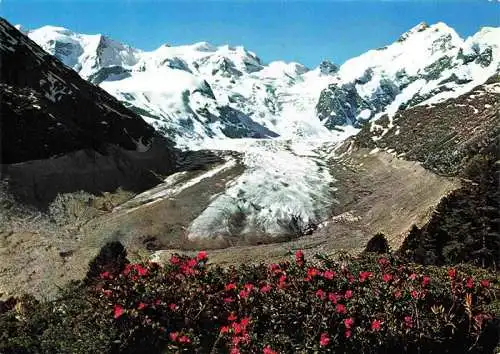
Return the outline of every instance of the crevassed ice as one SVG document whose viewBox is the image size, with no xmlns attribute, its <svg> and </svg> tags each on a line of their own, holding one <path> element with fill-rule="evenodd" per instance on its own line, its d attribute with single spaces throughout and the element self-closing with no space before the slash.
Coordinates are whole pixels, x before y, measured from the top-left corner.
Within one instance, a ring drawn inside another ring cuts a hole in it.
<svg viewBox="0 0 500 354">
<path fill-rule="evenodd" d="M 326 219 L 329 215 L 332 203 L 333 179 L 329 172 L 325 157 L 326 152 L 322 142 L 301 140 L 296 141 L 280 139 L 263 140 L 239 139 L 230 141 L 225 140 L 212 147 L 242 152 L 245 169 L 243 174 L 229 183 L 225 191 L 215 197 L 207 208 L 193 221 L 188 230 L 188 239 L 263 234 L 272 236 L 284 235 L 293 232 L 294 220 L 298 222 L 295 226 L 304 226 L 310 223 L 318 223 Z"/>
</svg>

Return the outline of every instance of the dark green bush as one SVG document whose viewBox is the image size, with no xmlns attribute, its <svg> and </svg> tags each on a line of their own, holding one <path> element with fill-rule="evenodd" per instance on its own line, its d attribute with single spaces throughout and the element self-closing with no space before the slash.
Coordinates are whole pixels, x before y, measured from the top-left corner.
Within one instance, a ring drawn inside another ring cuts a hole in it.
<svg viewBox="0 0 500 354">
<path fill-rule="evenodd" d="M 384 254 L 389 253 L 390 250 L 389 245 L 386 238 L 384 234 L 380 233 L 378 233 L 369 240 L 365 248 L 364 252 L 367 253 L 371 253 Z"/>
</svg>

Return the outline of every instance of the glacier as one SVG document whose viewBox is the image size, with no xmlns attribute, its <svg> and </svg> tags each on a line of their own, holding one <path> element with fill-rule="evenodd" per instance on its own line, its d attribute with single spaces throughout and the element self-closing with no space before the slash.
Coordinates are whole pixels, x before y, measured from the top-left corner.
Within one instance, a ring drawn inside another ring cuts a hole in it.
<svg viewBox="0 0 500 354">
<path fill-rule="evenodd" d="M 337 144 L 357 133 L 363 124 L 371 124 L 371 131 L 380 131 L 379 138 L 392 128 L 392 118 L 398 110 L 418 105 L 433 104 L 469 91 L 500 71 L 500 28 L 486 27 L 464 40 L 451 28 L 442 22 L 431 25 L 419 24 L 385 47 L 369 51 L 338 66 L 325 61 L 312 70 L 299 63 L 278 61 L 265 63 L 254 53 L 241 46 L 215 46 L 206 42 L 176 46 L 163 45 L 152 51 L 142 51 L 100 35 L 78 34 L 62 27 L 47 26 L 34 30 L 22 29 L 33 40 L 83 77 L 103 88 L 184 150 L 238 151 L 244 172 L 227 183 L 223 192 L 212 196 L 210 204 L 188 227 L 188 238 L 192 240 L 225 237 L 278 237 L 297 232 L 311 224 L 318 225 L 330 217 L 335 197 L 335 182 L 330 174 L 328 163 Z M 156 194 L 147 192 L 135 198 L 168 198 L 172 195 L 163 191 Z M 387 128 L 380 127 L 376 121 L 386 115 L 390 122 Z M 167 188 L 173 177 L 168 177 L 163 187 Z"/>
</svg>

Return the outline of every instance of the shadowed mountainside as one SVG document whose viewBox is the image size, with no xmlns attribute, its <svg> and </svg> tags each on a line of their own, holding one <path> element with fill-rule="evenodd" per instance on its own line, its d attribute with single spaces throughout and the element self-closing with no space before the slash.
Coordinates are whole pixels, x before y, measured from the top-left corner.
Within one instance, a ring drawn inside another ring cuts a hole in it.
<svg viewBox="0 0 500 354">
<path fill-rule="evenodd" d="M 149 188 L 161 181 L 155 174 L 168 174 L 175 169 L 176 152 L 171 142 L 161 136 L 138 115 L 127 109 L 112 96 L 100 88 L 89 83 L 54 57 L 48 54 L 32 41 L 4 20 L 0 18 L 0 93 L 1 97 L 0 112 L 2 118 L 1 145 L 2 178 L 8 181 L 10 189 L 22 201 L 38 205 L 46 205 L 59 193 L 83 190 L 94 193 L 114 190 L 120 186 L 130 190 L 139 191 Z"/>
</svg>

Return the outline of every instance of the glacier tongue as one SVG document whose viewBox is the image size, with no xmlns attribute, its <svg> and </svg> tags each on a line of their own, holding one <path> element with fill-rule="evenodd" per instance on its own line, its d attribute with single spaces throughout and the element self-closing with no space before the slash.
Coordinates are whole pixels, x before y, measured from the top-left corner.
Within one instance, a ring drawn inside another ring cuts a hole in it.
<svg viewBox="0 0 500 354">
<path fill-rule="evenodd" d="M 242 153 L 245 170 L 243 174 L 228 183 L 224 192 L 216 196 L 207 208 L 193 221 L 188 230 L 188 239 L 193 240 L 204 238 L 221 238 L 244 236 L 249 238 L 289 236 L 300 234 L 311 224 L 318 225 L 330 216 L 335 182 L 329 172 L 327 161 L 328 148 L 335 144 L 335 139 L 341 140 L 356 131 L 352 130 L 341 136 L 331 135 L 329 140 L 313 139 L 302 139 L 298 140 L 288 139 L 257 140 L 249 139 L 222 140 L 203 147 L 212 149 L 238 151 Z"/>
</svg>

